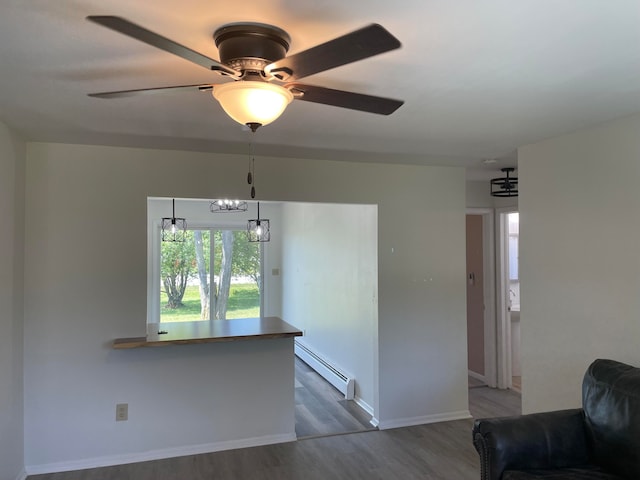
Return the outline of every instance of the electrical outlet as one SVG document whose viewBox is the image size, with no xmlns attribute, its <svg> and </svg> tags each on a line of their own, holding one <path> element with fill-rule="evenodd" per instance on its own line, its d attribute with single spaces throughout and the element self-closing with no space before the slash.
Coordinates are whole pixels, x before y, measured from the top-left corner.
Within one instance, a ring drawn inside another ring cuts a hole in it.
<svg viewBox="0 0 640 480">
<path fill-rule="evenodd" d="M 116 421 L 127 421 L 128 419 L 128 404 L 124 403 L 125 404 L 117 404 L 116 407 Z"/>
</svg>

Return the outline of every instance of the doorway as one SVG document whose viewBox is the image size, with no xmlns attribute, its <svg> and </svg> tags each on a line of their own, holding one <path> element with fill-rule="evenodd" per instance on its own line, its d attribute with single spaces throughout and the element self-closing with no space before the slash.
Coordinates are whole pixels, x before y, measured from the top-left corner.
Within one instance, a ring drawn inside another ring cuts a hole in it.
<svg viewBox="0 0 640 480">
<path fill-rule="evenodd" d="M 467 283 L 469 395 L 470 410 L 473 406 L 474 414 L 498 414 L 483 408 L 490 404 L 496 404 L 497 399 L 507 401 L 509 408 L 501 409 L 499 416 L 517 411 L 521 404 L 520 392 L 519 305 L 519 283 L 518 258 L 519 220 L 516 208 L 493 209 L 469 208 L 467 212 Z M 478 370 L 482 358 L 484 371 Z M 510 388 L 510 392 L 500 392 L 495 388 L 505 390 Z"/>
<path fill-rule="evenodd" d="M 467 322 L 468 362 L 469 382 L 470 386 L 483 386 L 496 387 L 497 383 L 496 374 L 496 338 L 495 305 L 495 267 L 494 244 L 494 216 L 493 209 L 485 208 L 468 208 L 466 218 L 466 233 L 467 267 L 466 277 L 467 289 Z"/>
<path fill-rule="evenodd" d="M 498 367 L 497 383 L 499 388 L 508 388 L 521 392 L 520 318 L 520 291 L 519 268 L 519 215 L 516 209 L 510 208 L 496 210 L 498 216 L 497 235 L 498 241 L 496 246 L 497 254 L 497 269 L 498 273 L 497 284 L 497 323 L 498 345 L 497 351 Z"/>
</svg>

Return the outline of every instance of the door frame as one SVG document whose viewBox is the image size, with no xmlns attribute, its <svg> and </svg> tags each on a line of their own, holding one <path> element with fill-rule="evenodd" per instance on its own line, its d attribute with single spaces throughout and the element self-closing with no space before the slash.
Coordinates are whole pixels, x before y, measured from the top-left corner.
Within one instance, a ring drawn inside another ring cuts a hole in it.
<svg viewBox="0 0 640 480">
<path fill-rule="evenodd" d="M 495 246 L 494 209 L 490 208 L 466 208 L 466 215 L 480 215 L 482 219 L 483 249 L 483 278 L 484 320 L 484 349 L 485 371 L 485 383 L 490 387 L 496 387 L 498 383 L 497 372 L 497 352 L 496 305 L 496 294 L 495 289 L 496 281 L 495 266 L 496 268 L 495 255 Z"/>
<path fill-rule="evenodd" d="M 498 274 L 496 280 L 496 307 L 497 359 L 497 388 L 506 389 L 512 388 L 512 358 L 510 304 L 509 289 L 510 289 L 509 280 L 508 221 L 508 213 L 518 213 L 518 207 L 506 207 L 496 208 L 496 270 Z"/>
</svg>

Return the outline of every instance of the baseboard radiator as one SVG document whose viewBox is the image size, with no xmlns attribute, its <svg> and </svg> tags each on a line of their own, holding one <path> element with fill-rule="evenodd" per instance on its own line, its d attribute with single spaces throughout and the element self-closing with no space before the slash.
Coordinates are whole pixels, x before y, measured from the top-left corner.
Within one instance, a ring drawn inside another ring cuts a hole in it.
<svg viewBox="0 0 640 480">
<path fill-rule="evenodd" d="M 345 399 L 352 400 L 355 394 L 355 380 L 344 373 L 317 354 L 308 347 L 296 341 L 295 344 L 295 355 L 306 363 L 342 393 L 345 395 Z"/>
</svg>

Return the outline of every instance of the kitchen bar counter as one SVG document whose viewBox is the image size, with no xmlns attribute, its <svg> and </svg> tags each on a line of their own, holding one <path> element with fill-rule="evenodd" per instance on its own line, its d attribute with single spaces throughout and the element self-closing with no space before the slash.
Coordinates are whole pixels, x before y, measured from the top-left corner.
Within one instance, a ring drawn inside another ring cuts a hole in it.
<svg viewBox="0 0 640 480">
<path fill-rule="evenodd" d="M 204 321 L 178 322 L 170 322 L 158 324 L 148 324 L 147 337 L 119 338 L 114 340 L 112 345 L 114 349 L 126 349 L 146 347 L 156 347 L 174 345 L 239 341 L 244 340 L 257 340 L 294 337 L 303 335 L 301 331 L 277 317 L 263 317 L 239 319 Z"/>
</svg>

